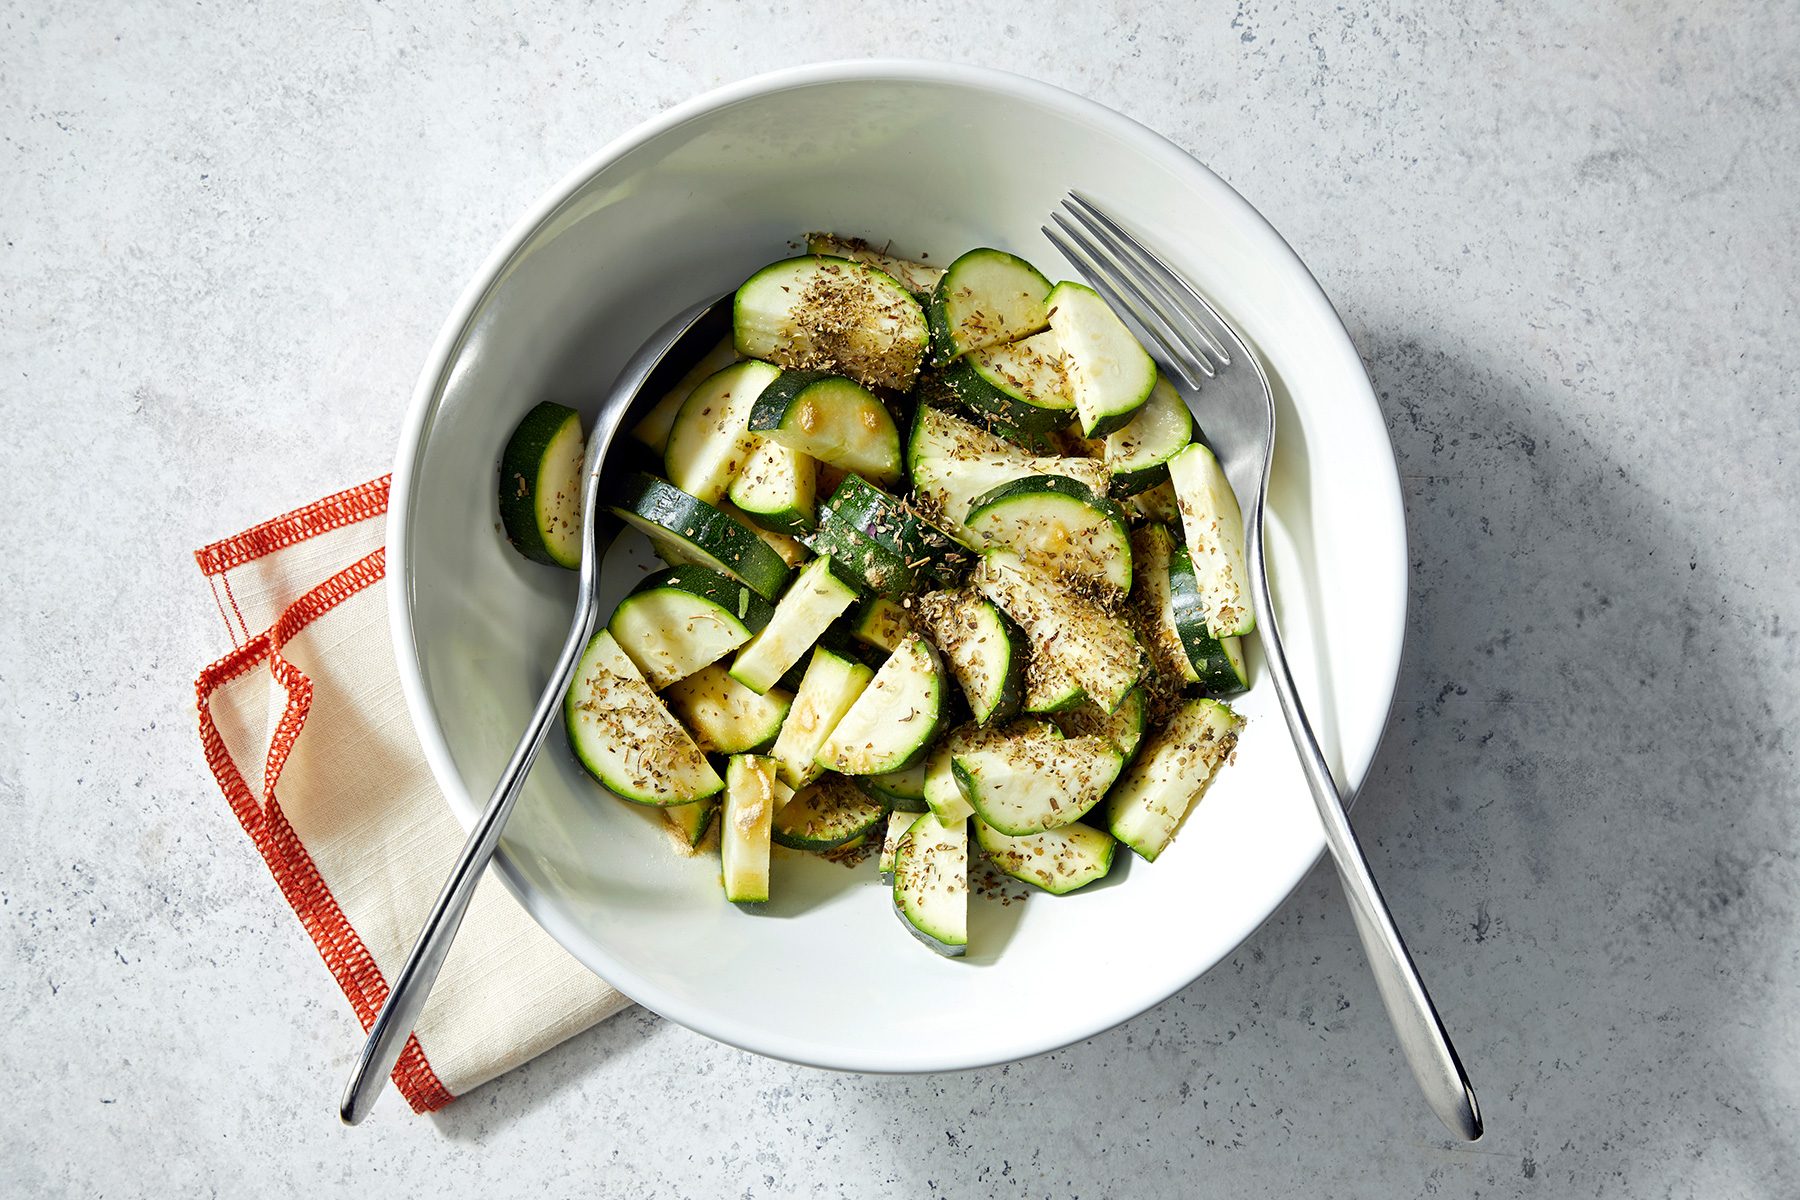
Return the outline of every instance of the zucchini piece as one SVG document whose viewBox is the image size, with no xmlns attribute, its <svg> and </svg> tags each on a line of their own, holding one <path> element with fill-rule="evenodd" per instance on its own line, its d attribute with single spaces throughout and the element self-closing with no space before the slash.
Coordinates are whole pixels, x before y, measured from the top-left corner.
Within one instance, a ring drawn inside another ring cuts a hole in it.
<svg viewBox="0 0 1800 1200">
<path fill-rule="evenodd" d="M 583 539 L 581 525 L 582 470 L 585 446 L 579 413 L 572 409 L 547 401 L 533 407 L 514 430 L 501 455 L 498 496 L 502 527 L 509 541 L 522 556 L 537 562 L 574 569 L 580 566 Z"/>
<path fill-rule="evenodd" d="M 877 775 L 855 777 L 855 782 L 863 791 L 892 808 L 914 812 L 925 811 L 929 808 L 924 799 L 924 787 L 927 758 L 922 760 L 903 770 Z"/>
<path fill-rule="evenodd" d="M 968 701 L 976 724 L 983 725 L 1010 720 L 1020 709 L 1025 688 L 1027 650 L 1023 631 L 991 601 L 967 588 L 950 591 L 937 591 L 921 596 L 914 607 L 923 633 L 937 647 Z"/>
<path fill-rule="evenodd" d="M 1073 388 L 1076 410 L 1082 435 L 1089 438 L 1104 436 L 1124 427 L 1147 401 L 1157 380 L 1156 365 L 1147 352 L 1099 294 L 1080 283 L 1062 282 L 1049 294 L 1049 323 L 1061 343 Z"/>
<path fill-rule="evenodd" d="M 1007 482 L 976 499 L 963 523 L 987 545 L 1009 547 L 1027 562 L 1052 575 L 1122 596 L 1131 588 L 1133 562 L 1126 517 L 1118 505 L 1084 484 L 1058 475 L 1038 475 Z"/>
<path fill-rule="evenodd" d="M 615 639 L 655 690 L 661 690 L 740 647 L 769 622 L 774 607 L 738 580 L 704 567 L 685 565 L 649 576 L 617 605 L 608 625 Z"/>
<path fill-rule="evenodd" d="M 1111 475 L 1111 492 L 1117 496 L 1135 495 L 1166 481 L 1168 477 L 1168 460 L 1193 441 L 1195 420 L 1187 405 L 1170 381 L 1159 373 L 1149 398 L 1126 425 L 1105 437 L 1102 456 Z"/>
<path fill-rule="evenodd" d="M 720 339 L 662 394 L 648 413 L 631 428 L 632 438 L 659 456 L 664 454 L 672 427 L 681 408 L 698 383 L 739 360 L 730 333 L 726 332 Z M 655 375 L 645 385 L 645 393 L 654 394 Z"/>
<path fill-rule="evenodd" d="M 1054 333 L 1047 331 L 1017 341 L 970 352 L 952 362 L 942 373 L 943 384 L 963 406 L 1029 438 L 1048 434 L 1069 425 L 1075 403 L 1062 351 Z"/>
<path fill-rule="evenodd" d="M 694 564 L 728 574 L 769 600 L 779 594 L 790 570 L 780 556 L 743 523 L 664 480 L 640 472 L 625 479 L 611 506 L 611 511 L 650 539 L 661 557 L 671 565 Z"/>
<path fill-rule="evenodd" d="M 1026 713 L 1040 715 L 1058 714 L 1074 710 L 1087 701 L 1085 690 L 1067 672 L 1040 654 L 1028 657 L 1022 710 Z"/>
<path fill-rule="evenodd" d="M 738 289 L 732 306 L 735 349 L 745 357 L 766 360 L 788 371 L 835 371 L 868 386 L 882 386 L 904 391 L 910 388 L 930 342 L 930 333 L 923 308 L 901 283 L 877 269 L 847 259 L 810 255 L 776 262 L 757 272 Z"/>
<path fill-rule="evenodd" d="M 1039 660 L 1065 674 L 1106 712 L 1113 712 L 1143 676 L 1143 655 L 1138 643 L 1124 623 L 1095 604 L 1024 561 L 1011 550 L 989 550 L 975 574 L 975 586 L 1017 622 L 1026 633 L 1034 663 Z"/>
<path fill-rule="evenodd" d="M 757 693 L 768 692 L 795 663 L 799 662 L 857 597 L 856 589 L 839 577 L 830 558 L 821 556 L 806 564 L 780 599 L 768 623 L 740 649 L 728 673 L 736 680 Z"/>
<path fill-rule="evenodd" d="M 666 476 L 676 487 L 712 505 L 721 500 L 755 448 L 756 438 L 748 430 L 749 417 L 760 394 L 781 374 L 773 365 L 749 360 L 729 366 L 700 382 L 686 399 L 671 428 L 664 455 Z"/>
<path fill-rule="evenodd" d="M 909 475 L 916 474 L 922 460 L 932 459 L 1011 458 L 1022 460 L 1030 457 L 1013 443 L 955 414 L 929 404 L 920 404 L 915 411 L 907 445 L 906 464 Z"/>
<path fill-rule="evenodd" d="M 966 545 L 981 545 L 981 539 L 964 521 L 978 500 L 1008 482 L 1031 477 L 1054 476 L 1080 482 L 1098 494 L 1104 494 L 1108 479 L 1104 464 L 1093 460 L 1051 456 L 983 457 L 955 459 L 923 459 L 913 476 L 915 501 L 922 510 L 930 512 L 937 524 Z"/>
<path fill-rule="evenodd" d="M 876 269 L 895 279 L 916 296 L 928 296 L 944 273 L 943 269 L 912 260 L 895 257 L 874 249 L 871 243 L 863 239 L 824 233 L 807 234 L 806 244 L 808 254 L 846 258 Z"/>
<path fill-rule="evenodd" d="M 918 814 L 913 812 L 896 809 L 888 813 L 884 838 L 878 861 L 878 874 L 884 878 L 890 878 L 893 872 L 894 854 L 900 839 L 910 827 Z"/>
<path fill-rule="evenodd" d="M 1129 513 L 1138 519 L 1174 525 L 1179 522 L 1180 516 L 1178 504 L 1172 484 L 1165 480 L 1146 490 L 1132 496 L 1123 503 Z"/>
<path fill-rule="evenodd" d="M 981 727 L 973 724 L 965 724 L 954 729 L 935 745 L 927 757 L 922 791 L 925 804 L 945 824 L 963 821 L 974 812 L 955 774 L 953 762 L 956 755 L 1013 736 L 1028 736 L 1059 740 L 1064 736 L 1055 726 L 1038 720 L 1021 719 L 1004 726 Z"/>
<path fill-rule="evenodd" d="M 872 596 L 861 599 L 851 611 L 848 619 L 852 635 L 861 642 L 885 652 L 891 652 L 912 628 L 912 617 L 902 606 L 883 596 Z"/>
<path fill-rule="evenodd" d="M 1116 841 L 1108 832 L 1081 823 L 1023 836 L 1010 836 L 997 831 L 977 817 L 973 822 L 976 841 L 996 867 L 1005 874 L 1057 895 L 1068 894 L 1107 875 L 1111 869 Z"/>
<path fill-rule="evenodd" d="M 1013 736 L 953 754 L 953 771 L 976 816 L 1003 834 L 1022 836 L 1073 823 L 1094 806 L 1109 789 L 1123 767 L 1123 755 L 1107 740 L 1097 736 L 1088 735 L 1056 741 L 1039 736 Z"/>
<path fill-rule="evenodd" d="M 1052 291 L 1049 281 L 1028 262 L 1009 253 L 991 248 L 976 248 L 955 259 L 934 288 L 929 305 L 932 362 L 942 364 L 969 352 L 1019 340 L 1046 328 L 1049 318 L 1047 301 Z"/>
<path fill-rule="evenodd" d="M 1137 761 L 1120 778 L 1108 798 L 1108 826 L 1113 835 L 1147 860 L 1154 861 L 1169 844 L 1187 811 L 1204 793 L 1222 763 L 1230 757 L 1244 720 L 1220 701 L 1202 698 L 1187 700 L 1143 748 Z"/>
<path fill-rule="evenodd" d="M 721 832 L 721 874 L 726 900 L 741 903 L 759 903 L 768 901 L 772 826 L 777 806 L 775 763 L 764 756 L 740 755 L 729 758 Z"/>
<path fill-rule="evenodd" d="M 705 835 L 719 806 L 717 798 L 708 798 L 691 804 L 667 806 L 662 809 L 663 816 L 689 849 L 697 848 Z"/>
<path fill-rule="evenodd" d="M 774 742 L 789 712 L 793 696 L 777 687 L 760 694 L 731 677 L 723 667 L 715 662 L 672 685 L 664 695 L 669 707 L 686 727 L 701 750 L 710 753 L 735 754 L 762 749 Z"/>
<path fill-rule="evenodd" d="M 685 729 L 679 724 L 608 631 L 603 630 L 590 641 L 579 662 L 575 679 L 564 701 L 564 723 L 571 747 L 583 767 L 610 792 L 634 803 L 661 806 L 690 804 L 716 794 L 725 786 Z"/>
<path fill-rule="evenodd" d="M 833 730 L 869 684 L 875 673 L 872 668 L 822 645 L 815 648 L 772 751 L 784 782 L 795 789 L 804 786 L 823 772 L 816 758 Z"/>
<path fill-rule="evenodd" d="M 757 527 L 792 537 L 809 532 L 816 523 L 816 460 L 770 438 L 757 438 L 748 458 L 728 489 L 730 502 Z"/>
<path fill-rule="evenodd" d="M 967 944 L 968 856 L 966 823 L 943 824 L 931 813 L 919 814 L 898 841 L 894 852 L 893 895 L 896 912 L 911 931 L 933 951 L 953 958 L 965 954 Z"/>
<path fill-rule="evenodd" d="M 1112 714 L 1103 713 L 1096 706 L 1084 704 L 1056 716 L 1056 723 L 1067 737 L 1072 738 L 1088 735 L 1101 737 L 1115 747 L 1128 765 L 1135 758 L 1146 731 L 1148 705 L 1142 685 L 1132 690 Z"/>
<path fill-rule="evenodd" d="M 1161 524 L 1149 524 L 1133 532 L 1132 539 L 1136 576 L 1126 611 L 1128 620 L 1148 655 L 1154 672 L 1166 682 L 1166 690 L 1178 690 L 1184 685 L 1198 681 L 1198 676 L 1183 646 L 1173 607 L 1171 565 L 1178 543 L 1169 528 Z"/>
<path fill-rule="evenodd" d="M 902 770 L 924 757 L 946 722 L 949 690 L 946 671 L 935 649 L 917 634 L 911 634 L 896 648 L 827 739 L 816 758 L 822 766 L 846 775 L 876 775 Z"/>
<path fill-rule="evenodd" d="M 748 430 L 831 466 L 889 484 L 901 478 L 902 460 L 898 428 L 886 405 L 867 388 L 849 378 L 820 371 L 784 371 L 759 397 L 747 415 Z"/>
<path fill-rule="evenodd" d="M 797 537 L 772 531 L 756 524 L 747 514 L 742 514 L 728 502 L 719 506 L 721 511 L 739 521 L 776 553 L 783 563 L 791 569 L 802 565 L 814 557 L 808 547 Z"/>
<path fill-rule="evenodd" d="M 894 498 L 855 475 L 847 476 L 827 501 L 822 518 L 823 524 L 847 526 L 885 552 L 885 561 L 898 564 L 898 570 L 936 586 L 952 586 L 967 574 L 974 561 L 974 554 L 959 541 L 920 514 L 909 502 Z M 879 591 L 886 591 L 872 580 L 870 586 Z"/>
<path fill-rule="evenodd" d="M 1249 577 L 1245 561 L 1244 525 L 1237 498 L 1210 448 L 1195 442 L 1168 461 L 1170 473 L 1205 616 L 1206 627 L 1214 637 L 1243 636 L 1255 629 L 1255 614 L 1248 592 Z"/>
<path fill-rule="evenodd" d="M 1249 687 L 1248 670 L 1241 639 L 1237 636 L 1215 637 L 1208 630 L 1204 598 L 1187 547 L 1177 545 L 1170 559 L 1168 584 L 1172 619 L 1185 660 L 1190 664 L 1195 679 L 1209 695 L 1220 696 L 1242 692 Z"/>
<path fill-rule="evenodd" d="M 828 774 L 799 790 L 775 815 L 772 836 L 775 843 L 792 849 L 822 851 L 842 847 L 861 838 L 880 823 L 888 811 L 887 806 L 869 797 L 843 776 Z"/>
</svg>

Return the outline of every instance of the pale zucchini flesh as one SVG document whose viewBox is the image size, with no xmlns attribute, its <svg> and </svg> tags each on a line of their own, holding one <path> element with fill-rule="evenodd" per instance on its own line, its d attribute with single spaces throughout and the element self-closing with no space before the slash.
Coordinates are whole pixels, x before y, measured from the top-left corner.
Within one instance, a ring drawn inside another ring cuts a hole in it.
<svg viewBox="0 0 1800 1200">
<path fill-rule="evenodd" d="M 1007 550 L 988 550 L 975 574 L 975 586 L 1007 612 L 1025 631 L 1034 661 L 1040 658 L 1066 675 L 1106 712 L 1112 712 L 1144 674 L 1141 648 L 1123 622 Z"/>
<path fill-rule="evenodd" d="M 1160 524 L 1148 524 L 1132 532 L 1132 545 L 1136 570 L 1133 588 L 1126 610 L 1129 622 L 1149 656 L 1153 671 L 1170 686 L 1177 689 L 1199 679 L 1183 646 L 1175 619 L 1171 581 L 1171 565 L 1176 542 L 1168 527 Z"/>
<path fill-rule="evenodd" d="M 769 622 L 740 649 L 730 669 L 731 676 L 755 692 L 766 692 L 813 647 L 833 621 L 856 599 L 856 591 L 834 573 L 830 558 L 820 557 L 806 564 L 780 599 Z"/>
<path fill-rule="evenodd" d="M 881 823 L 888 807 L 868 796 L 842 775 L 828 774 L 801 789 L 776 813 L 772 835 L 775 843 L 793 849 L 822 851 L 840 848 L 863 837 Z"/>
<path fill-rule="evenodd" d="M 919 814 L 898 841 L 894 856 L 893 895 L 896 912 L 911 931 L 934 952 L 953 957 L 964 955 L 967 945 L 968 864 L 967 823 L 941 824 L 932 813 Z"/>
<path fill-rule="evenodd" d="M 954 754 L 952 768 L 977 817 L 1000 832 L 1017 837 L 1074 823 L 1098 802 L 1119 774 L 1124 758 L 1110 742 L 1098 736 L 1087 735 L 1061 740 L 1027 736 L 1007 738 Z"/>
<path fill-rule="evenodd" d="M 617 605 L 608 625 L 617 641 L 655 690 L 661 690 L 723 657 L 749 640 L 769 620 L 772 610 L 767 601 L 740 582 L 710 569 L 689 565 L 653 575 Z"/>
<path fill-rule="evenodd" d="M 928 295 L 945 272 L 942 268 L 889 254 L 885 248 L 878 250 L 865 239 L 826 233 L 811 233 L 806 240 L 808 253 L 850 259 L 874 268 L 893 278 L 916 295 Z"/>
<path fill-rule="evenodd" d="M 585 444 L 578 412 L 546 400 L 529 411 L 516 428 L 502 453 L 499 487 L 499 506 L 503 529 L 511 544 L 524 556 L 535 561 L 573 569 L 579 567 L 583 540 L 581 522 L 582 472 Z"/>
<path fill-rule="evenodd" d="M 1149 398 L 1125 426 L 1105 436 L 1102 455 L 1112 478 L 1112 490 L 1115 495 L 1133 495 L 1149 489 L 1168 479 L 1168 461 L 1193 440 L 1194 422 L 1192 413 L 1171 382 L 1159 373 Z"/>
<path fill-rule="evenodd" d="M 1092 289 L 1077 283 L 1063 282 L 1048 296 L 1049 324 L 1061 343 L 1072 385 L 1082 435 L 1092 439 L 1124 427 L 1149 398 L 1158 377 L 1154 361 L 1102 297 Z"/>
<path fill-rule="evenodd" d="M 1044 329 L 1048 322 L 1047 301 L 1052 289 L 1043 275 L 1022 258 L 993 248 L 976 248 L 954 259 L 934 289 L 929 306 L 933 361 L 942 363 L 968 352 L 1015 341 Z"/>
<path fill-rule="evenodd" d="M 1249 592 L 1249 578 L 1245 557 L 1244 524 L 1237 498 L 1211 449 L 1195 442 L 1168 461 L 1171 478 L 1209 632 L 1215 637 L 1244 636 L 1255 629 L 1255 615 Z"/>
<path fill-rule="evenodd" d="M 775 765 L 769 758 L 741 754 L 727 762 L 727 782 L 721 820 L 721 876 L 727 901 L 746 903 L 765 903 L 769 897 L 772 822 L 777 814 Z"/>
<path fill-rule="evenodd" d="M 664 454 L 667 479 L 682 491 L 712 505 L 721 500 L 750 457 L 757 440 L 748 428 L 751 410 L 764 389 L 781 373 L 768 363 L 750 361 L 731 365 L 700 382 L 686 399 L 671 428 Z"/>
<path fill-rule="evenodd" d="M 699 382 L 737 361 L 738 357 L 730 335 L 726 334 L 660 397 L 650 411 L 631 428 L 631 436 L 659 456 L 664 453 L 672 426 L 682 406 Z"/>
<path fill-rule="evenodd" d="M 822 767 L 849 775 L 883 774 L 904 769 L 925 756 L 944 724 L 948 695 L 948 675 L 936 650 L 918 634 L 910 634 L 888 658 L 827 739 L 817 758 Z"/>
<path fill-rule="evenodd" d="M 603 630 L 592 639 L 578 663 L 576 675 L 564 702 L 564 719 L 570 745 L 583 767 L 609 791 L 634 803 L 662 806 L 692 803 L 717 793 L 725 786 L 693 740 L 652 689 L 609 631 Z"/>
<path fill-rule="evenodd" d="M 777 762 L 783 782 L 796 789 L 815 779 L 824 769 L 816 760 L 830 734 L 872 680 L 875 672 L 868 666 L 821 646 L 815 648 L 771 753 Z"/>
<path fill-rule="evenodd" d="M 1244 721 L 1226 705 L 1212 699 L 1193 699 L 1185 702 L 1159 731 L 1147 739 L 1136 760 L 1119 778 L 1108 798 L 1107 824 L 1113 836 L 1147 860 L 1155 860 L 1171 842 L 1184 816 L 1210 785 L 1218 770 L 1232 752 Z"/>
<path fill-rule="evenodd" d="M 1078 581 L 1122 596 L 1132 585 L 1133 559 L 1125 514 L 1111 499 L 1084 484 L 1055 474 L 1013 479 L 976 499 L 963 523 L 987 545 L 1010 547 L 1025 561 L 1056 577 Z"/>
<path fill-rule="evenodd" d="M 1071 893 L 1105 876 L 1111 869 L 1116 841 L 1108 832 L 1079 823 L 1023 836 L 1012 836 L 997 831 L 977 817 L 972 822 L 977 843 L 1001 872 L 1053 894 L 1061 895 Z"/>
<path fill-rule="evenodd" d="M 969 588 L 931 592 L 917 598 L 914 609 L 922 630 L 939 651 L 965 695 L 976 723 L 982 725 L 1011 719 L 1021 708 L 1025 688 L 1028 653 L 1023 631 L 991 601 Z"/>
<path fill-rule="evenodd" d="M 816 525 L 816 493 L 817 465 L 815 460 L 773 439 L 758 438 L 727 493 L 732 504 L 758 527 L 791 537 L 803 534 Z"/>
<path fill-rule="evenodd" d="M 833 371 L 865 385 L 907 390 L 916 375 L 931 338 L 923 308 L 903 285 L 879 270 L 848 259 L 809 255 L 772 264 L 753 275 L 735 294 L 733 319 L 736 350 L 747 357 L 764 360 L 788 370 Z"/>
<path fill-rule="evenodd" d="M 664 694 L 666 702 L 704 753 L 737 754 L 760 749 L 773 743 L 791 708 L 792 695 L 777 687 L 760 694 L 733 679 L 721 664 L 713 663 L 671 685 Z"/>
</svg>

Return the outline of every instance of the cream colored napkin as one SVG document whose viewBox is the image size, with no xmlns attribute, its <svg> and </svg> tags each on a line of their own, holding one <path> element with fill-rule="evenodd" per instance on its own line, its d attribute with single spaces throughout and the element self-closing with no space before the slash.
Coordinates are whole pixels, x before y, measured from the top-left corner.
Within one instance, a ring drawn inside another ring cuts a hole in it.
<svg viewBox="0 0 1800 1200">
<path fill-rule="evenodd" d="M 317 502 L 195 552 L 234 649 L 201 673 L 196 685 L 201 741 L 220 788 L 367 1030 L 465 839 L 424 762 L 402 699 L 389 638 L 382 549 L 389 480 L 383 478 Z M 627 1006 L 629 1001 L 585 969 L 532 921 L 492 874 L 481 885 L 393 1079 L 415 1111 L 429 1112 Z"/>
</svg>

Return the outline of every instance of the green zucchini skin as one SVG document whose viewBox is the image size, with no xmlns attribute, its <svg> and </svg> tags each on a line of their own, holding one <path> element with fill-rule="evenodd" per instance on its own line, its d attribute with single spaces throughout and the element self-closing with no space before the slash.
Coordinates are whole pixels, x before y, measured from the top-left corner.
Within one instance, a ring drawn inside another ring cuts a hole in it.
<svg viewBox="0 0 1800 1200">
<path fill-rule="evenodd" d="M 952 262 L 934 288 L 927 309 L 931 338 L 930 362 L 940 366 L 968 352 L 1018 340 L 1042 330 L 1048 325 L 1047 300 L 1052 291 L 1050 283 L 1035 267 L 1016 255 L 983 246 L 969 251 Z"/>
<path fill-rule="evenodd" d="M 650 537 L 667 557 L 719 570 L 743 583 L 770 601 L 782 591 L 791 571 L 781 557 L 750 528 L 715 507 L 684 492 L 667 481 L 642 473 L 625 477 L 610 499 L 611 512 Z"/>
<path fill-rule="evenodd" d="M 1068 427 L 1075 407 L 1054 334 L 1044 332 L 1011 344 L 974 351 L 957 358 L 942 370 L 942 383 L 961 405 L 1018 434 L 1037 439 Z"/>
<path fill-rule="evenodd" d="M 546 401 L 529 410 L 509 438 L 501 457 L 498 502 L 503 529 L 510 543 L 523 556 L 535 562 L 572 569 L 579 568 L 581 549 L 580 510 L 580 472 L 583 448 L 580 415 L 572 408 Z"/>
<path fill-rule="evenodd" d="M 1194 670 L 1197 682 L 1209 696 L 1227 696 L 1243 692 L 1249 687 L 1248 670 L 1241 639 L 1235 636 L 1214 637 L 1208 629 L 1204 604 L 1189 551 L 1185 545 L 1177 545 L 1169 557 L 1169 580 L 1171 611 L 1182 648 Z"/>
<path fill-rule="evenodd" d="M 802 788 L 775 814 L 771 837 L 775 843 L 791 849 L 822 851 L 840 848 L 862 837 L 884 820 L 889 810 L 887 805 L 868 795 L 843 776 L 828 774 Z"/>
<path fill-rule="evenodd" d="M 827 501 L 821 517 L 821 531 L 826 543 L 844 549 L 853 568 L 868 568 L 863 579 L 867 587 L 891 599 L 918 586 L 954 587 L 974 567 L 975 555 L 944 530 L 921 515 L 910 504 L 885 493 L 857 475 L 847 476 Z M 835 529 L 827 534 L 827 526 L 852 531 L 859 538 L 841 539 Z M 865 543 L 876 548 L 873 552 L 863 548 Z M 815 552 L 830 553 L 815 545 Z"/>
<path fill-rule="evenodd" d="M 849 378 L 827 371 L 784 371 L 762 390 L 749 410 L 748 431 L 773 439 L 819 461 L 890 485 L 902 479 L 903 465 L 899 427 L 887 405 L 870 389 Z"/>
</svg>

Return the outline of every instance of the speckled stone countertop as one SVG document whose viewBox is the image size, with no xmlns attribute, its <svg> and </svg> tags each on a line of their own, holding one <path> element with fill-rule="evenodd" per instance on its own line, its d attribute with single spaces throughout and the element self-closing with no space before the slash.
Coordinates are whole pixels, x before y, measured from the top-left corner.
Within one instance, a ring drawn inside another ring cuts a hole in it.
<svg viewBox="0 0 1800 1200">
<path fill-rule="evenodd" d="M 1800 418 L 1800 27 L 1786 4 L 1498 6 L 1468 0 L 1352 6 L 974 3 L 886 9 L 876 27 L 810 3 L 547 5 L 494 18 L 396 3 L 11 5 L 0 38 L 0 404 L 5 563 L 0 589 L 0 1062 L 11 1093 L 0 1129 L 0 1195 L 463 1195 L 488 1197 L 1791 1196 L 1800 1185 L 1800 771 Z M 385 469 L 417 366 L 465 278 L 532 197 L 603 142 L 691 93 L 766 67 L 875 53 L 957 57 L 1025 72 L 1089 95 L 1166 132 L 1242 190 L 1298 248 L 1343 313 L 1384 406 L 1404 477 L 1412 552 L 1411 631 L 1394 721 L 1355 820 L 1480 1088 L 1491 1133 L 1474 1148 L 1450 1142 L 1413 1094 L 1329 873 L 1321 867 L 1235 957 L 1158 1009 L 1085 1044 L 1006 1068 L 927 1078 L 843 1077 L 753 1058 L 633 1009 L 427 1120 L 389 1099 L 360 1131 L 339 1128 L 334 1103 L 357 1043 L 351 1015 L 204 772 L 189 710 L 192 677 L 219 645 L 189 551 L 207 540 Z"/>
</svg>

